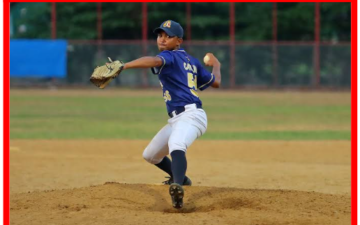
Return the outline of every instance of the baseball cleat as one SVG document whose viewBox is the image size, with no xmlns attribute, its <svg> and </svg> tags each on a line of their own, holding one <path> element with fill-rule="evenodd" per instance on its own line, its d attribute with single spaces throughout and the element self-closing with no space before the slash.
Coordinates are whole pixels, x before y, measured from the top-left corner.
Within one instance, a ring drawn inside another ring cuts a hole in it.
<svg viewBox="0 0 360 225">
<path fill-rule="evenodd" d="M 191 186 L 192 184 L 192 182 L 190 178 L 186 176 L 185 175 L 185 179 L 183 183 L 183 186 Z"/>
<path fill-rule="evenodd" d="M 168 179 L 168 180 L 161 182 L 165 185 L 171 185 L 173 182 L 173 178 L 171 177 L 164 177 Z"/>
<path fill-rule="evenodd" d="M 185 175 L 185 179 L 182 185 L 185 186 L 191 186 L 192 184 L 192 182 L 190 178 L 186 176 Z M 169 179 L 168 180 L 161 182 L 165 185 L 172 185 L 170 184 L 174 183 L 173 178 L 171 177 L 165 177 Z"/>
<path fill-rule="evenodd" d="M 178 183 L 174 183 L 170 185 L 169 191 L 170 197 L 171 195 L 172 203 L 173 207 L 179 209 L 183 207 L 183 204 L 184 190 L 181 185 L 177 184 Z"/>
</svg>

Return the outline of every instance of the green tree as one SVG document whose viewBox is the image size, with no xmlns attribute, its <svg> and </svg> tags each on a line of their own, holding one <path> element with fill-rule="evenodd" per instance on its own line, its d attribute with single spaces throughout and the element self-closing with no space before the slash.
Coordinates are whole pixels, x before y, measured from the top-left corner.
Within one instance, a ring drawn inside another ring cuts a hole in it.
<svg viewBox="0 0 360 225">
<path fill-rule="evenodd" d="M 142 35 L 142 18 L 141 7 L 142 3 L 102 3 L 102 15 L 103 39 L 141 39 Z"/>
<path fill-rule="evenodd" d="M 50 3 L 11 3 L 11 15 L 13 23 L 12 24 L 14 32 L 12 38 L 28 38 L 32 39 L 35 38 L 42 39 L 46 39 L 51 37 L 51 30 Z"/>
<path fill-rule="evenodd" d="M 56 3 L 57 11 L 57 37 L 68 39 L 97 39 L 97 3 Z M 102 17 L 103 39 L 142 39 L 142 3 L 102 3 Z M 191 17 L 192 39 L 197 40 L 229 40 L 229 3 L 191 3 Z M 235 3 L 235 13 L 236 19 L 235 28 L 236 40 L 246 40 L 259 41 L 272 39 L 272 3 Z M 51 38 L 51 3 L 11 3 L 11 14 L 14 33 L 12 38 Z M 312 41 L 314 37 L 314 3 L 278 3 L 278 40 L 283 41 Z M 321 39 L 329 41 L 350 41 L 350 3 L 321 3 Z M 182 24 L 185 30 L 185 40 L 186 38 L 186 3 L 147 3 L 148 9 L 148 39 L 153 40 L 152 30 L 162 22 L 168 19 L 176 20 Z"/>
<path fill-rule="evenodd" d="M 57 11 L 57 37 L 67 39 L 97 39 L 97 22 L 96 3 L 84 3 L 56 3 Z"/>
<path fill-rule="evenodd" d="M 199 40 L 229 40 L 229 3 L 191 3 L 192 11 L 191 19 L 192 33 L 192 39 Z"/>
<path fill-rule="evenodd" d="M 314 40 L 314 3 L 278 3 L 278 40 L 285 41 L 310 41 Z"/>
<path fill-rule="evenodd" d="M 350 3 L 342 2 L 344 3 L 321 3 L 321 39 L 325 41 L 350 41 L 350 29 L 351 25 L 350 22 L 351 18 L 351 12 Z"/>
<path fill-rule="evenodd" d="M 272 39 L 272 7 L 273 3 L 236 3 L 235 6 L 236 25 L 235 29 L 236 35 L 236 40 L 259 41 L 264 41 Z"/>
</svg>

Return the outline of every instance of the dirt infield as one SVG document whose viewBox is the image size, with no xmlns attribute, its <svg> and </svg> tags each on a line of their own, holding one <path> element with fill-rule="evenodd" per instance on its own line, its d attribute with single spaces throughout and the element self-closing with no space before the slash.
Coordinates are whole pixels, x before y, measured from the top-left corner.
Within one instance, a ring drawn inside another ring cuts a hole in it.
<svg viewBox="0 0 360 225">
<path fill-rule="evenodd" d="M 28 194 L 17 194 L 12 198 L 11 211 L 12 224 L 140 224 L 190 224 L 239 224 L 246 225 L 261 224 L 265 225 L 300 224 L 307 225 L 311 224 L 330 225 L 350 224 L 350 202 L 348 197 L 310 192 L 271 190 L 245 189 L 206 187 L 186 187 L 185 208 L 178 210 L 171 208 L 167 187 L 163 186 L 108 183 L 104 185 L 75 189 L 60 190 L 47 192 L 36 192 Z"/>
<path fill-rule="evenodd" d="M 153 166 L 142 160 L 142 151 L 149 141 L 109 140 L 10 140 L 10 216 L 11 224 L 165 224 L 173 223 L 194 224 L 241 224 L 245 225 L 300 224 L 350 224 L 350 141 L 211 141 L 199 140 L 188 150 L 188 175 L 193 179 L 194 187 L 185 187 L 185 208 L 179 211 L 172 209 L 166 186 L 159 185 L 165 175 Z"/>
</svg>

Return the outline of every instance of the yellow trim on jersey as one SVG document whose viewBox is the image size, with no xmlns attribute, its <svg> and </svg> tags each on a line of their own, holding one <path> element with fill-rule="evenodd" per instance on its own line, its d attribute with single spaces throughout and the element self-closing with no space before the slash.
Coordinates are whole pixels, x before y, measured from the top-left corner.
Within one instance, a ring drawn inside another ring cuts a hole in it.
<svg viewBox="0 0 360 225">
<path fill-rule="evenodd" d="M 196 90 L 192 89 L 190 89 L 190 92 L 195 96 L 199 98 L 199 95 Z"/>
<path fill-rule="evenodd" d="M 211 77 L 210 81 L 203 85 L 198 88 L 200 89 L 208 84 L 213 80 L 214 76 L 211 72 L 212 77 Z"/>
</svg>

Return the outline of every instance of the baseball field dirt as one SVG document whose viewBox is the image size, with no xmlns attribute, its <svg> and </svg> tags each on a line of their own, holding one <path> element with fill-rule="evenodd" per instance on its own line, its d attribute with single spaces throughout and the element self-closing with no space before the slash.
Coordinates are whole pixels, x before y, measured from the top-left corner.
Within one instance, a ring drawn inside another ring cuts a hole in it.
<svg viewBox="0 0 360 225">
<path fill-rule="evenodd" d="M 11 224 L 168 224 L 168 222 L 186 224 L 222 224 L 263 225 L 302 224 L 335 225 L 350 224 L 350 141 L 217 141 L 199 140 L 188 150 L 188 175 L 192 178 L 194 185 L 185 189 L 185 207 L 181 210 L 172 209 L 167 186 L 160 185 L 166 175 L 142 159 L 142 151 L 149 141 L 121 140 L 11 140 L 10 155 L 10 212 Z"/>
</svg>

